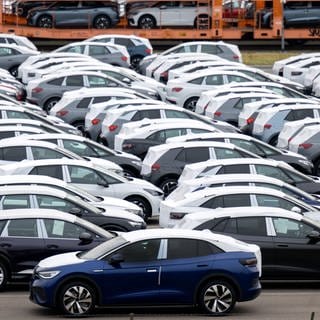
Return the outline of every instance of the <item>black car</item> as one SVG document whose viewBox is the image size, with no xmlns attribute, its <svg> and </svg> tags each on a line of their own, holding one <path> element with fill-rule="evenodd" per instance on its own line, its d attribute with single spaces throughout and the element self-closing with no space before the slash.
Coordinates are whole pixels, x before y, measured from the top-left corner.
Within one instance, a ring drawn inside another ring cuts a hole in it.
<svg viewBox="0 0 320 320">
<path fill-rule="evenodd" d="M 209 218 L 205 221 L 199 222 L 198 226 L 194 226 L 194 229 L 199 230 L 208 229 L 215 233 L 220 233 L 231 236 L 242 241 L 259 245 L 262 256 L 262 280 L 319 280 L 320 262 L 318 258 L 320 251 L 320 224 L 316 221 L 319 217 L 306 216 L 290 211 L 274 208 L 237 208 L 237 210 L 230 210 L 224 213 L 220 211 L 215 213 L 214 217 Z M 204 216 L 200 213 L 190 215 L 197 215 L 200 221 Z M 186 217 L 192 220 L 192 216 L 188 215 Z"/>
<path fill-rule="evenodd" d="M 99 1 L 57 1 L 46 6 L 33 8 L 29 10 L 26 18 L 28 25 L 45 28 L 62 27 L 68 28 L 91 27 L 98 29 L 104 29 L 109 28 L 115 25 L 119 22 L 119 17 L 118 6 L 115 2 Z"/>
<path fill-rule="evenodd" d="M 16 280 L 21 280 L 28 279 L 37 263 L 41 260 L 52 255 L 73 251 L 81 251 L 88 250 L 109 239 L 114 238 L 112 234 L 95 225 L 73 215 L 55 210 L 43 209 L 18 209 L 14 210 L 2 210 L 0 217 L 0 291 L 4 290 L 8 282 Z"/>
</svg>

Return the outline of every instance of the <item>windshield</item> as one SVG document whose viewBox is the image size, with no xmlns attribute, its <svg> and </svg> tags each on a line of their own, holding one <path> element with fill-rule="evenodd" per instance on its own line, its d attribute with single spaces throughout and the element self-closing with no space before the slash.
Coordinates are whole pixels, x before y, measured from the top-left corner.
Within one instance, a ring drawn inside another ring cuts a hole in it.
<svg viewBox="0 0 320 320">
<path fill-rule="evenodd" d="M 111 252 L 126 243 L 127 243 L 127 239 L 126 241 L 122 236 L 118 236 L 108 240 L 94 248 L 86 252 L 79 253 L 78 256 L 79 257 L 84 259 L 91 260 L 97 259 Z"/>
</svg>

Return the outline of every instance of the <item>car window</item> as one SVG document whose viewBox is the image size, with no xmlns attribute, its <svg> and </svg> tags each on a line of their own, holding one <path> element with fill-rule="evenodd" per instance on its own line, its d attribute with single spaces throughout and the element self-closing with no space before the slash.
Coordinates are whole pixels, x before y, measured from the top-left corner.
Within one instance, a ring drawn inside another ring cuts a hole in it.
<svg viewBox="0 0 320 320">
<path fill-rule="evenodd" d="M 199 85 L 203 83 L 204 79 L 204 77 L 198 77 L 200 78 L 196 78 L 192 80 L 188 81 L 188 83 L 195 84 Z"/>
<path fill-rule="evenodd" d="M 185 118 L 189 119 L 193 117 L 188 114 L 180 111 L 174 110 L 164 110 L 166 117 L 167 118 Z"/>
<path fill-rule="evenodd" d="M 259 196 L 257 193 L 256 197 L 258 205 L 259 206 L 275 207 L 282 208 L 288 210 L 290 210 L 294 207 L 299 207 L 299 206 L 287 200 L 271 195 L 260 194 Z"/>
<path fill-rule="evenodd" d="M 205 241 L 194 239 L 174 238 L 176 239 L 168 239 L 167 259 L 180 259 L 193 258 L 197 257 L 206 256 L 216 253 L 221 253 L 222 251 L 221 249 Z"/>
<path fill-rule="evenodd" d="M 230 142 L 235 145 L 246 150 L 256 154 L 259 155 L 263 154 L 259 148 L 256 145 L 249 141 L 243 140 L 238 139 L 230 138 Z"/>
<path fill-rule="evenodd" d="M 312 231 L 313 231 L 313 228 L 305 223 L 286 218 L 281 218 L 271 217 L 276 234 L 277 237 L 284 238 L 300 238 L 307 239 L 307 235 Z"/>
<path fill-rule="evenodd" d="M 216 45 L 202 44 L 201 47 L 201 51 L 202 53 L 215 54 L 221 54 L 223 51 L 217 46 Z"/>
<path fill-rule="evenodd" d="M 92 99 L 91 97 L 87 97 L 89 98 L 84 98 L 80 100 L 78 104 L 77 103 L 76 108 L 81 109 L 86 109 L 88 108 L 90 103 Z"/>
<path fill-rule="evenodd" d="M 111 52 L 104 46 L 92 45 L 89 46 L 89 51 L 88 55 L 90 56 L 101 55 L 107 55 Z"/>
<path fill-rule="evenodd" d="M 15 147 L 5 147 L 0 149 L 0 158 L 1 160 L 10 161 L 21 161 L 27 159 L 26 147 L 22 146 L 19 146 Z"/>
<path fill-rule="evenodd" d="M 209 148 L 204 147 L 200 147 L 196 148 L 190 148 L 182 149 L 178 154 L 175 159 L 186 163 L 193 163 L 208 160 L 210 156 L 209 155 Z"/>
<path fill-rule="evenodd" d="M 46 230 L 48 238 L 64 238 L 75 239 L 79 239 L 80 234 L 84 232 L 88 232 L 86 229 L 79 225 L 71 223 L 66 221 L 54 219 L 43 219 Z"/>
<path fill-rule="evenodd" d="M 63 179 L 62 166 L 52 165 L 48 166 L 37 166 L 32 169 L 29 174 L 32 175 L 44 175 L 55 178 L 64 180 Z"/>
<path fill-rule="evenodd" d="M 7 118 L 11 119 L 12 118 L 17 119 L 15 118 L 24 119 L 30 119 L 30 116 L 24 112 L 13 111 L 11 110 L 7 110 L 6 113 Z"/>
<path fill-rule="evenodd" d="M 219 174 L 224 174 L 241 173 L 250 173 L 250 168 L 248 164 L 241 164 L 237 165 L 230 165 L 224 166 L 216 173 Z"/>
<path fill-rule="evenodd" d="M 89 75 L 88 77 L 87 75 L 89 86 L 90 87 L 117 87 L 118 85 L 116 82 L 110 79 L 105 78 L 98 76 L 93 75 Z"/>
<path fill-rule="evenodd" d="M 209 208 L 228 207 L 235 207 L 235 203 L 238 207 L 247 206 L 251 206 L 250 194 L 231 194 L 229 195 L 215 196 L 203 203 L 200 207 Z"/>
<path fill-rule="evenodd" d="M 223 148 L 216 148 L 218 147 L 214 148 L 215 156 L 216 154 L 216 159 L 220 159 L 237 158 L 242 158 L 242 155 L 236 150 L 229 149 Z"/>
<path fill-rule="evenodd" d="M 145 240 L 130 244 L 119 250 L 115 253 L 123 255 L 124 261 L 124 262 L 128 263 L 153 261 L 158 259 L 160 245 L 161 239 L 152 239 L 148 240 Z"/>
<path fill-rule="evenodd" d="M 73 152 L 81 156 L 90 156 L 94 157 L 97 156 L 96 152 L 95 152 L 85 143 L 79 141 L 67 140 L 63 140 L 63 147 L 68 150 Z"/>
<path fill-rule="evenodd" d="M 36 199 L 38 203 L 38 207 L 44 209 L 56 209 L 64 212 L 68 212 L 75 208 L 80 208 L 75 204 L 73 203 L 64 199 L 53 196 L 47 195 L 35 195 Z"/>
<path fill-rule="evenodd" d="M 133 44 L 131 40 L 127 38 L 114 38 L 114 43 L 120 45 L 124 45 L 122 46 L 128 47 L 133 46 Z"/>
<path fill-rule="evenodd" d="M 93 101 L 92 103 L 96 103 L 105 102 L 111 100 L 111 97 L 95 97 L 94 96 Z"/>
<path fill-rule="evenodd" d="M 82 75 L 75 75 L 71 76 L 67 76 L 66 79 L 65 84 L 66 86 L 70 86 L 83 87 L 84 86 L 83 77 Z"/>
<path fill-rule="evenodd" d="M 218 231 L 226 233 L 236 234 L 240 235 L 261 236 L 267 236 L 265 217 L 243 217 L 239 218 L 233 218 L 227 219 L 218 224 L 216 227 L 212 228 L 212 231 Z"/>
<path fill-rule="evenodd" d="M 39 147 L 31 147 L 32 152 L 34 161 L 35 160 L 48 159 L 59 159 L 65 157 L 65 155 L 59 152 L 47 148 Z"/>
<path fill-rule="evenodd" d="M 279 179 L 288 183 L 292 182 L 292 179 L 279 168 L 271 166 L 256 164 L 255 166 L 257 175 L 258 174 L 261 174 L 270 177 L 277 177 L 277 179 Z"/>
<path fill-rule="evenodd" d="M 227 75 L 228 82 L 246 82 L 251 81 L 246 78 L 241 76 L 235 75 Z"/>
<path fill-rule="evenodd" d="M 205 77 L 205 84 L 208 85 L 220 85 L 224 84 L 223 75 L 209 75 Z"/>
<path fill-rule="evenodd" d="M 70 47 L 63 50 L 63 52 L 70 52 L 83 54 L 84 52 L 85 46 L 83 45 L 76 45 L 71 47 Z"/>
<path fill-rule="evenodd" d="M 304 109 L 300 110 L 291 110 L 287 115 L 285 118 L 286 121 L 292 121 L 299 120 L 303 119 L 307 117 L 314 118 L 314 114 L 313 109 Z"/>
<path fill-rule="evenodd" d="M 0 134 L 0 139 L 3 139 L 12 137 L 16 136 L 14 131 L 6 131 L 8 132 L 4 131 L 1 131 Z"/>
<path fill-rule="evenodd" d="M 6 56 L 11 55 L 16 53 L 16 51 L 10 48 L 4 47 L 0 47 L 0 56 Z"/>
<path fill-rule="evenodd" d="M 10 220 L 8 225 L 7 226 L 7 234 L 10 238 L 10 236 L 21 237 L 38 237 L 37 219 L 33 218 L 35 219 L 20 219 Z"/>
<path fill-rule="evenodd" d="M 138 110 L 135 114 L 131 120 L 133 121 L 137 121 L 141 120 L 145 118 L 153 119 L 157 119 L 160 118 L 160 110 Z"/>
<path fill-rule="evenodd" d="M 54 79 L 50 81 L 48 81 L 48 84 L 57 86 L 61 86 L 64 80 L 64 77 L 59 77 L 61 78 Z"/>
<path fill-rule="evenodd" d="M 29 208 L 31 207 L 30 200 L 30 196 L 25 194 L 15 194 L 13 195 L 6 195 L 1 198 L 1 207 L 3 210 L 10 209 Z"/>
</svg>

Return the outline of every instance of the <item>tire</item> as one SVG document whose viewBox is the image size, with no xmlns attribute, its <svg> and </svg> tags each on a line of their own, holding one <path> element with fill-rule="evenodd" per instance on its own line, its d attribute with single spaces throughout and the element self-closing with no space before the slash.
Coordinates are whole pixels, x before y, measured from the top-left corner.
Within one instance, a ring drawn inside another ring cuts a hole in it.
<svg viewBox="0 0 320 320">
<path fill-rule="evenodd" d="M 135 71 L 136 69 L 137 71 L 138 66 L 140 62 L 143 58 L 143 56 L 137 55 L 133 56 L 132 56 L 130 60 L 131 61 L 131 65 Z"/>
<path fill-rule="evenodd" d="M 151 206 L 147 200 L 139 196 L 131 196 L 125 199 L 126 200 L 135 204 L 142 208 L 143 214 L 143 218 L 146 223 L 152 214 L 151 209 L 152 211 Z"/>
<path fill-rule="evenodd" d="M 49 15 L 43 15 L 39 17 L 37 21 L 37 26 L 43 28 L 53 28 L 53 18 Z"/>
<path fill-rule="evenodd" d="M 199 297 L 199 304 L 201 308 L 205 313 L 213 315 L 223 315 L 228 313 L 232 311 L 236 302 L 236 295 L 235 290 L 233 286 L 227 282 L 222 280 L 213 280 L 206 284 L 206 285 L 202 290 Z"/>
<path fill-rule="evenodd" d="M 197 101 L 199 100 L 199 97 L 192 97 L 186 100 L 188 101 L 185 102 L 183 107 L 188 110 L 193 111 L 195 111 Z"/>
<path fill-rule="evenodd" d="M 317 176 L 320 176 L 320 158 L 319 158 L 314 161 L 314 165 L 313 174 Z"/>
<path fill-rule="evenodd" d="M 175 189 L 176 189 L 178 183 L 177 178 L 166 178 L 166 179 L 162 181 L 159 185 L 159 187 L 164 193 L 164 197 L 166 197 Z"/>
<path fill-rule="evenodd" d="M 60 99 L 61 98 L 56 97 L 54 98 L 52 98 L 46 101 L 44 105 L 44 109 L 49 115 L 49 113 L 51 109 Z"/>
<path fill-rule="evenodd" d="M 10 276 L 9 271 L 6 265 L 0 260 L 0 291 L 3 291 L 5 289 Z"/>
<path fill-rule="evenodd" d="M 138 24 L 138 26 L 142 29 L 152 29 L 156 27 L 156 21 L 154 17 L 150 15 L 144 15 L 139 19 Z"/>
<path fill-rule="evenodd" d="M 106 29 L 110 28 L 112 24 L 111 23 L 111 18 L 106 15 L 100 15 L 96 17 L 93 23 L 94 28 L 99 29 Z"/>
<path fill-rule="evenodd" d="M 61 311 L 65 314 L 75 316 L 81 316 L 86 315 L 92 313 L 95 307 L 96 299 L 96 295 L 95 291 L 92 286 L 80 280 L 80 281 L 71 282 L 64 285 L 61 289 L 57 295 L 57 303 Z"/>
<path fill-rule="evenodd" d="M 82 132 L 84 134 L 85 123 L 82 121 L 77 121 L 72 124 L 72 125 Z"/>
</svg>

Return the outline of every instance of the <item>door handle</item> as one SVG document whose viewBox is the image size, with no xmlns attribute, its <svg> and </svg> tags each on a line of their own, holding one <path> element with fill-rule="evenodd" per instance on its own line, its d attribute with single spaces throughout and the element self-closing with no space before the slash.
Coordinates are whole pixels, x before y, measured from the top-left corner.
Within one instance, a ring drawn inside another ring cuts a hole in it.
<svg viewBox="0 0 320 320">
<path fill-rule="evenodd" d="M 46 246 L 48 247 L 46 248 L 51 249 L 56 249 L 60 247 L 58 245 L 50 244 Z"/>
<path fill-rule="evenodd" d="M 284 244 L 281 244 L 277 245 L 277 247 L 288 247 L 288 245 Z"/>
<path fill-rule="evenodd" d="M 150 269 L 145 270 L 148 272 L 146 273 L 153 273 L 158 272 L 158 270 L 154 268 Z"/>
</svg>

